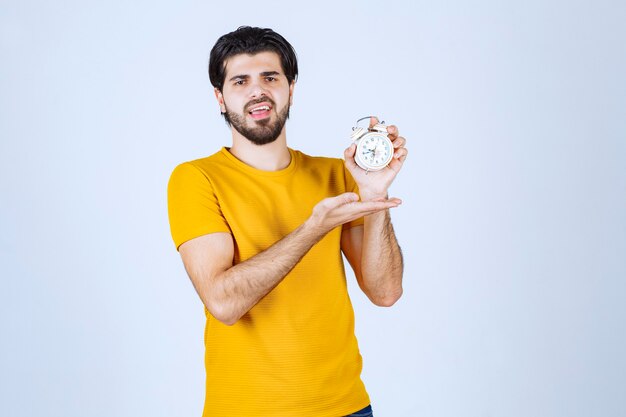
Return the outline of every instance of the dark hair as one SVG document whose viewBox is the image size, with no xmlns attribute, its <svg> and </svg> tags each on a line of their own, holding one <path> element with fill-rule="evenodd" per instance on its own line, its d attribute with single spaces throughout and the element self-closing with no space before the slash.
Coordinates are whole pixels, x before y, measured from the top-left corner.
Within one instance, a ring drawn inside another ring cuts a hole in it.
<svg viewBox="0 0 626 417">
<path fill-rule="evenodd" d="M 225 61 L 232 56 L 240 54 L 248 54 L 252 55 L 257 53 L 270 51 L 278 54 L 280 58 L 282 67 L 289 84 L 297 79 L 298 70 L 296 53 L 294 49 L 285 38 L 271 29 L 245 26 L 241 26 L 236 30 L 220 37 L 211 50 L 208 70 L 211 84 L 220 91 L 222 90 L 225 78 Z"/>
</svg>

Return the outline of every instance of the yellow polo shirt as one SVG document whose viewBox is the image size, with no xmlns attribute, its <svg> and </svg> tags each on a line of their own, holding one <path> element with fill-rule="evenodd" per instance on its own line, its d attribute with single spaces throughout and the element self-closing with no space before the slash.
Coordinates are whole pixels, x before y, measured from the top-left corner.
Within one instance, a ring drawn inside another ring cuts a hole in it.
<svg viewBox="0 0 626 417">
<path fill-rule="evenodd" d="M 206 396 L 203 417 L 338 417 L 352 413 L 368 405 L 370 401 L 360 377 L 362 362 L 354 332 L 354 315 L 348 293 L 340 245 L 342 227 L 336 227 L 312 248 L 276 288 L 267 295 L 233 326 L 227 326 L 216 320 L 205 308 L 206 320 L 205 335 Z M 315 204 L 324 198 L 335 196 L 348 191 L 357 191 L 356 185 L 340 159 L 307 156 L 290 148 L 291 162 L 285 169 L 271 172 L 255 169 L 238 160 L 225 147 L 212 156 L 184 163 L 176 167 L 171 176 L 168 188 L 168 203 L 171 232 L 177 248 L 186 241 L 209 233 L 227 232 L 232 234 L 235 247 L 234 264 L 240 263 L 266 249 L 301 225 L 310 215 Z M 346 229 L 363 223 L 361 219 L 342 226 Z"/>
</svg>

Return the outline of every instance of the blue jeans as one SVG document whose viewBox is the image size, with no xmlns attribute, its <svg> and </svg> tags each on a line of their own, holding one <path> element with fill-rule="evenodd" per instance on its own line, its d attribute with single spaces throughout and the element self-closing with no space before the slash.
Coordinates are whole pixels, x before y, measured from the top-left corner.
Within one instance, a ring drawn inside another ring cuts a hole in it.
<svg viewBox="0 0 626 417">
<path fill-rule="evenodd" d="M 373 417 L 373 413 L 371 405 L 368 405 L 368 406 L 359 411 L 356 412 L 344 417 Z"/>
</svg>

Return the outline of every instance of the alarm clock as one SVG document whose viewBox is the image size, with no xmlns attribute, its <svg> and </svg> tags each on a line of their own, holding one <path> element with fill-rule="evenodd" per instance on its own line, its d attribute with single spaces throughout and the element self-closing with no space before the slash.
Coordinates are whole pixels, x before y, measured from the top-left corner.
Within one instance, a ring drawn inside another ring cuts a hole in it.
<svg viewBox="0 0 626 417">
<path fill-rule="evenodd" d="M 392 160 L 394 151 L 392 142 L 387 135 L 387 128 L 384 121 L 368 128 L 358 127 L 352 127 L 351 139 L 356 143 L 357 147 L 354 158 L 358 166 L 367 171 L 379 171 L 386 167 Z M 360 121 L 371 118 L 369 116 L 357 120 L 357 126 Z"/>
</svg>

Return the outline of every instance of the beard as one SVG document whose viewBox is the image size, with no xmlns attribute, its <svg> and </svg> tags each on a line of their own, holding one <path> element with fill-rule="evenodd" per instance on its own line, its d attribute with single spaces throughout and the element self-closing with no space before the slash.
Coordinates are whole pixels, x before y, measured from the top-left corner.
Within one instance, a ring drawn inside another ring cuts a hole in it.
<svg viewBox="0 0 626 417">
<path fill-rule="evenodd" d="M 255 144 L 260 145 L 271 143 L 276 140 L 282 131 L 288 117 L 290 107 L 288 102 L 281 111 L 277 111 L 277 119 L 272 123 L 271 117 L 257 121 L 253 121 L 254 126 L 248 126 L 247 121 L 246 114 L 240 114 L 229 110 L 226 106 L 224 116 L 227 122 L 238 132 L 243 136 Z M 271 99 L 264 98 L 247 104 L 244 108 L 246 109 L 257 102 L 270 102 L 275 109 L 275 104 Z"/>
</svg>

